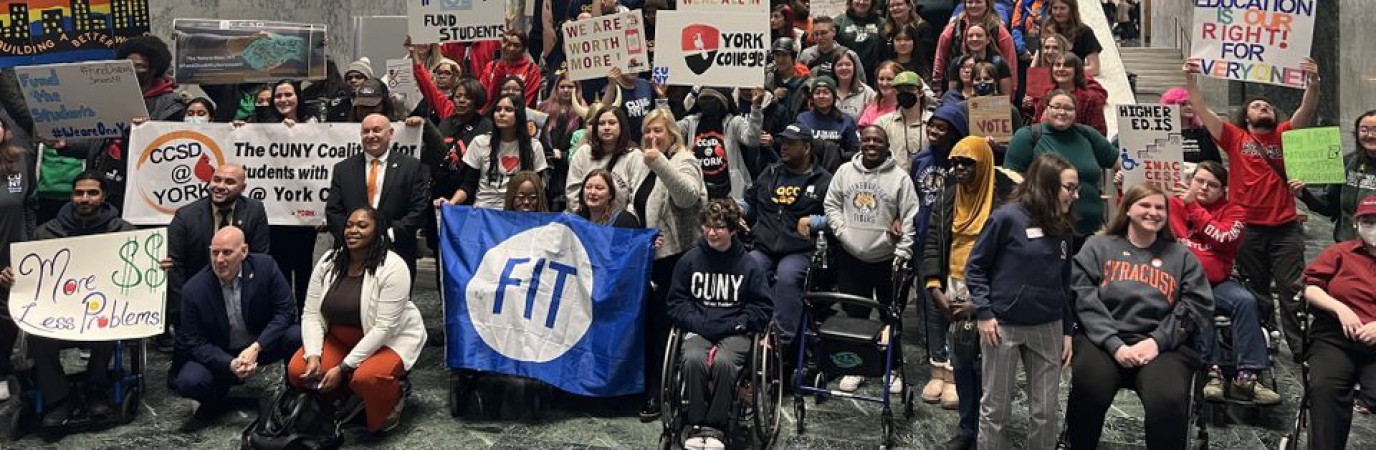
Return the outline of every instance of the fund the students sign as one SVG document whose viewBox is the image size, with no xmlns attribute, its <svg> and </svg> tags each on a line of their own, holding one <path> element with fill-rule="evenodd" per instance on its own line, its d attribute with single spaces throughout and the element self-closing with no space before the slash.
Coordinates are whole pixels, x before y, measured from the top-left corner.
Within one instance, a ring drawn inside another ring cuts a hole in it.
<svg viewBox="0 0 1376 450">
<path fill-rule="evenodd" d="M 1300 64 L 1310 55 L 1317 0 L 1195 0 L 1195 4 L 1191 59 L 1199 63 L 1203 72 L 1212 77 L 1301 88 L 1307 85 L 1307 78 Z"/>
<path fill-rule="evenodd" d="M 420 44 L 451 42 L 466 42 L 499 39 L 505 29 L 505 0 L 407 0 L 408 30 L 413 43 Z"/>
<path fill-rule="evenodd" d="M 563 25 L 564 47 L 571 79 L 578 81 L 606 77 L 611 69 L 618 68 L 624 73 L 637 73 L 650 70 L 650 63 L 645 46 L 640 11 L 607 15 L 584 20 L 567 22 Z"/>
</svg>

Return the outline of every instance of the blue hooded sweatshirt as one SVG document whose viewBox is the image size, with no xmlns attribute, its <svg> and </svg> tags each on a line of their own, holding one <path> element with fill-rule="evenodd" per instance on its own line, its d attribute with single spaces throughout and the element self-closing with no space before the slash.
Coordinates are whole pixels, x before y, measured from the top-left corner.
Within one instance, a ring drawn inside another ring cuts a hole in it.
<svg viewBox="0 0 1376 450">
<path fill-rule="evenodd" d="M 920 200 L 919 211 L 915 219 L 915 236 L 920 243 L 925 240 L 927 233 L 927 225 L 931 207 L 935 207 L 941 200 L 943 186 L 946 181 L 946 168 L 950 147 L 936 148 L 933 141 L 928 147 L 913 157 L 911 175 Z M 968 114 L 964 103 L 946 102 L 935 110 L 928 122 L 940 120 L 950 125 L 951 132 L 956 135 L 947 142 L 956 143 L 968 135 Z"/>
</svg>

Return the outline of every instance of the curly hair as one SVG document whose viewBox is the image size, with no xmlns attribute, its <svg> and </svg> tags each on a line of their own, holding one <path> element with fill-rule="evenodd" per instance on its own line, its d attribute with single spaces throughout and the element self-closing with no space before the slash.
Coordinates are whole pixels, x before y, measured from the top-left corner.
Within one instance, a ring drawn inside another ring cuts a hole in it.
<svg viewBox="0 0 1376 450">
<path fill-rule="evenodd" d="M 145 58 L 149 67 L 149 80 L 161 78 L 166 75 L 171 65 L 172 57 L 170 50 L 164 41 L 158 37 L 149 35 L 132 38 L 119 46 L 116 50 L 115 59 L 125 59 L 132 54 L 139 54 Z"/>
<path fill-rule="evenodd" d="M 731 233 L 737 233 L 745 230 L 745 224 L 743 220 L 744 214 L 739 204 L 730 199 L 716 199 L 710 201 L 703 209 L 700 215 L 700 221 L 705 226 L 714 226 L 717 224 L 728 229 Z"/>
</svg>

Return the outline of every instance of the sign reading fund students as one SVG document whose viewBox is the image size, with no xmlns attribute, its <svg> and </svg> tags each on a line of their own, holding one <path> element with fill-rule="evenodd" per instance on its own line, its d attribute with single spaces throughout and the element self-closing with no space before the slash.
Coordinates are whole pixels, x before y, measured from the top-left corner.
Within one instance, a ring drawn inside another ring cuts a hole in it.
<svg viewBox="0 0 1376 450">
<path fill-rule="evenodd" d="M 753 13 L 722 13 L 708 14 L 691 11 L 660 11 L 657 21 L 655 66 L 666 68 L 668 83 L 674 85 L 692 85 L 751 88 L 763 86 L 766 65 L 770 63 L 769 46 L 768 15 Z"/>
<path fill-rule="evenodd" d="M 678 0 L 676 9 L 682 11 L 732 12 L 759 13 L 768 14 L 770 2 L 765 0 Z M 819 3 L 814 0 L 814 4 Z"/>
<path fill-rule="evenodd" d="M 122 136 L 129 128 L 131 119 L 148 115 L 132 62 L 124 60 L 15 67 L 16 76 L 33 119 L 36 134 L 40 137 L 58 139 L 104 138 Z"/>
<path fill-rule="evenodd" d="M 225 163 L 241 164 L 245 168 L 248 187 L 244 195 L 263 202 L 271 225 L 320 225 L 325 221 L 325 203 L 334 165 L 343 159 L 363 151 L 358 123 L 319 124 L 303 123 L 290 127 L 279 124 L 249 124 L 236 128 L 229 124 L 188 124 L 180 122 L 148 122 L 134 129 L 130 138 L 124 219 L 138 225 L 161 225 L 169 223 L 177 209 L 209 195 L 209 182 L 216 168 Z M 421 128 L 395 123 L 391 149 L 417 157 L 421 139 Z"/>
<path fill-rule="evenodd" d="M 167 276 L 159 264 L 166 256 L 166 228 L 58 239 L 14 243 L 10 249 L 15 282 L 10 290 L 9 313 L 18 327 L 28 333 L 46 338 L 73 341 L 106 341 L 147 337 L 163 333 L 165 323 L 164 301 L 167 287 Z"/>
<path fill-rule="evenodd" d="M 1344 164 L 1344 156 L 1341 132 L 1337 126 L 1286 131 L 1282 136 L 1282 147 L 1286 172 L 1289 179 L 1302 181 L 1308 184 L 1341 184 L 1347 182 Z"/>
<path fill-rule="evenodd" d="M 1310 53 L 1318 0 L 1195 0 L 1191 60 L 1198 61 L 1204 74 L 1212 77 L 1301 88 L 1307 86 L 1307 78 L 1300 65 Z"/>
<path fill-rule="evenodd" d="M 506 0 L 407 0 L 408 30 L 413 43 L 418 44 L 453 42 L 466 42 L 499 39 L 505 29 L 505 12 Z"/>
<path fill-rule="evenodd" d="M 1124 177 L 1124 190 L 1138 183 L 1148 183 L 1167 192 L 1172 192 L 1186 184 L 1184 176 L 1185 169 L 1182 146 L 1179 106 L 1173 105 L 1150 104 L 1134 105 L 1116 105 L 1116 114 L 1118 122 L 1120 155 Z"/>
<path fill-rule="evenodd" d="M 644 72 L 651 69 L 643 31 L 641 14 L 639 10 L 590 18 L 585 20 L 566 22 L 563 26 L 564 46 L 570 78 L 577 81 L 606 77 L 611 69 L 616 68 L 627 74 Z"/>
</svg>

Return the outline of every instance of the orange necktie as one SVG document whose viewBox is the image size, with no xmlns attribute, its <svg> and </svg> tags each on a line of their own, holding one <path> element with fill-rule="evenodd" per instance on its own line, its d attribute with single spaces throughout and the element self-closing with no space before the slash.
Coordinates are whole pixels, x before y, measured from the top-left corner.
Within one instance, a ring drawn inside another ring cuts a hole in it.
<svg viewBox="0 0 1376 450">
<path fill-rule="evenodd" d="M 377 190 L 377 186 L 376 185 L 378 170 L 380 163 L 380 159 L 373 159 L 371 162 L 368 176 L 367 193 L 368 196 L 367 201 L 371 207 L 374 200 L 374 196 Z"/>
</svg>

